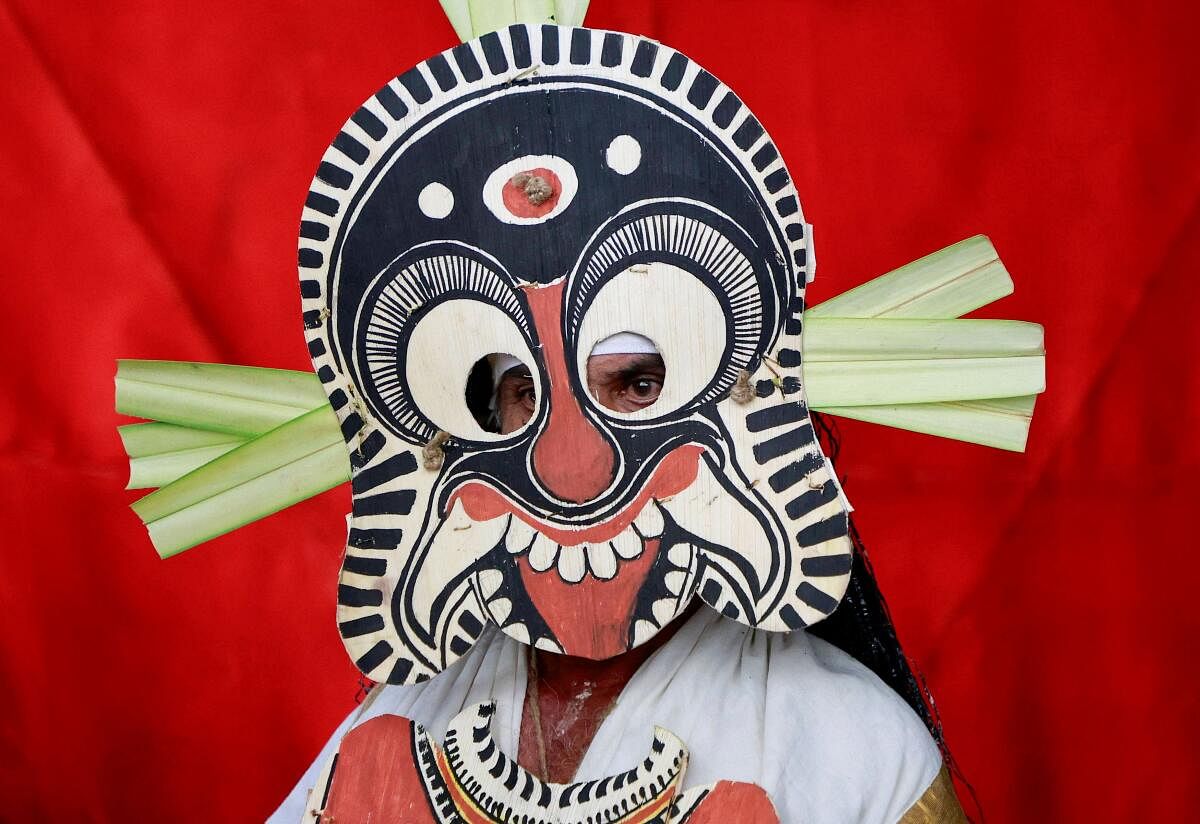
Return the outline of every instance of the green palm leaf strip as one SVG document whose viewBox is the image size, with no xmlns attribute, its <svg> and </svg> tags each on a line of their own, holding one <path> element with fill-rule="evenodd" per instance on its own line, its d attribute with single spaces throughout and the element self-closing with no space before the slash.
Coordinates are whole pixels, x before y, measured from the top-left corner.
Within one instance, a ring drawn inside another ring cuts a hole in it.
<svg viewBox="0 0 1200 824">
<path fill-rule="evenodd" d="M 439 0 L 457 35 L 464 42 L 517 23 L 544 24 L 555 24 L 569 26 L 581 26 L 588 6 L 588 0 Z"/>
<path fill-rule="evenodd" d="M 244 443 L 135 502 L 132 507 L 147 526 L 152 543 L 165 558 L 323 492 L 348 480 L 350 464 L 334 411 L 325 404 Z"/>
<path fill-rule="evenodd" d="M 1014 292 L 1013 283 L 988 237 L 978 234 L 872 280 L 812 308 L 805 313 L 805 353 L 814 334 L 814 321 L 830 322 L 837 319 L 910 319 L 932 325 L 935 320 L 959 317 Z M 972 398 L 946 399 L 936 402 L 898 402 L 870 405 L 847 403 L 840 397 L 821 407 L 810 397 L 811 407 L 824 413 L 1019 452 L 1025 449 L 1037 394 L 1044 391 L 1044 352 L 1040 325 L 1024 324 L 1028 329 L 1023 348 L 1004 355 L 1023 357 L 1029 372 L 1030 388 L 1004 400 L 988 390 Z M 996 321 L 967 321 L 982 327 Z"/>
<path fill-rule="evenodd" d="M 116 411 L 132 416 L 245 438 L 259 435 L 326 402 L 325 394 L 311 373 L 254 367 L 167 361 L 123 360 L 118 362 Z"/>
</svg>

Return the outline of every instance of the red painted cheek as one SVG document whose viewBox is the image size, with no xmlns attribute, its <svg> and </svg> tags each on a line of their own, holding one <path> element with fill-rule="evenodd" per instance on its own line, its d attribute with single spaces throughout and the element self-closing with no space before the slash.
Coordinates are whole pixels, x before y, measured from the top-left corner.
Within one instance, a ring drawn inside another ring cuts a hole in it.
<svg viewBox="0 0 1200 824">
<path fill-rule="evenodd" d="M 546 426 L 533 446 L 533 468 L 539 480 L 550 493 L 561 500 L 580 503 L 594 499 L 612 484 L 616 459 L 614 449 L 582 412 L 579 401 L 571 390 L 561 331 L 561 302 L 564 284 L 528 290 L 531 311 L 541 340 L 549 378 L 550 415 Z"/>
</svg>

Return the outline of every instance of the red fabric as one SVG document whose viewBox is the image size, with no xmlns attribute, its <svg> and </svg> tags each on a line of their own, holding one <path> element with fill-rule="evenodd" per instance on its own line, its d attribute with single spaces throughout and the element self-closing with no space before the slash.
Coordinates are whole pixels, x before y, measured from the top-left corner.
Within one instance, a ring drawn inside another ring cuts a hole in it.
<svg viewBox="0 0 1200 824">
<path fill-rule="evenodd" d="M 1047 325 L 1050 390 L 1039 403 L 1028 455 L 1014 455 L 863 425 L 845 424 L 841 469 L 903 639 L 935 690 L 949 741 L 992 821 L 1186 820 L 1200 804 L 1196 580 L 1194 505 L 1199 496 L 1200 440 L 1195 433 L 1200 343 L 1192 325 L 1200 263 L 1196 16 L 1188 2 L 1160 2 L 1140 9 L 1085 1 L 839 3 L 594 0 L 588 23 L 646 33 L 680 48 L 720 75 L 749 102 L 783 148 L 815 229 L 821 267 L 812 295 L 819 299 L 978 231 L 989 233 L 1016 279 L 1017 294 L 985 312 Z M 252 821 L 271 811 L 354 700 L 357 679 L 335 633 L 333 592 L 349 496 L 343 488 L 164 563 L 157 559 L 132 512 L 112 405 L 114 358 L 146 356 L 306 368 L 295 282 L 295 232 L 306 186 L 324 147 L 346 115 L 390 76 L 455 41 L 434 0 L 378 3 L 56 3 L 12 0 L 0 10 L 3 179 L 4 402 L 0 405 L 0 503 L 6 528 L 0 564 L 0 792 L 5 820 Z"/>
<path fill-rule="evenodd" d="M 742 782 L 718 781 L 705 797 L 693 816 L 688 819 L 688 824 L 724 824 L 735 820 L 741 824 L 780 824 L 779 818 L 772 803 L 764 791 L 756 785 Z"/>
</svg>

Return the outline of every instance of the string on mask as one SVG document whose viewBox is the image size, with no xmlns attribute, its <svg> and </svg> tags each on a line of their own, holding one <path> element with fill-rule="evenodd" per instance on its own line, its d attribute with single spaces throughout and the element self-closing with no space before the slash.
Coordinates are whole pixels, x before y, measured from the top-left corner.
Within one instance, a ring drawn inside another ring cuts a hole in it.
<svg viewBox="0 0 1200 824">
<path fill-rule="evenodd" d="M 450 437 L 449 433 L 443 430 L 439 430 L 422 449 L 422 463 L 426 470 L 437 470 L 441 468 L 445 459 L 445 453 L 442 446 Z"/>
<path fill-rule="evenodd" d="M 358 681 L 358 688 L 354 700 L 356 705 L 360 704 L 369 696 L 371 692 L 377 685 L 377 683 L 369 679 L 363 674 L 359 672 Z"/>
<path fill-rule="evenodd" d="M 751 402 L 755 395 L 754 391 L 750 384 L 750 374 L 748 370 L 742 369 L 735 384 L 731 389 L 730 396 L 733 401 L 740 404 L 746 404 Z"/>
</svg>

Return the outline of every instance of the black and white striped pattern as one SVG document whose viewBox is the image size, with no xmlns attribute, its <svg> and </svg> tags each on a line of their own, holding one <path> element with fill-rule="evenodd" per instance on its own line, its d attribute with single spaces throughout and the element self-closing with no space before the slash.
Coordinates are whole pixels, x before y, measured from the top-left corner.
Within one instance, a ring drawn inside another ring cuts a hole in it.
<svg viewBox="0 0 1200 824">
<path fill-rule="evenodd" d="M 305 326 L 310 341 L 323 339 L 322 326 L 328 318 L 327 267 L 337 229 L 346 218 L 345 207 L 385 151 L 415 122 L 434 109 L 506 81 L 518 86 L 521 78 L 535 72 L 540 76 L 599 80 L 639 88 L 691 112 L 741 163 L 768 213 L 773 215 L 782 235 L 780 244 L 803 285 L 809 260 L 806 227 L 793 183 L 774 144 L 756 118 L 731 90 L 687 57 L 653 41 L 628 34 L 551 26 L 517 25 L 461 45 L 427 60 L 390 82 L 352 115 L 325 153 L 305 203 L 300 233 L 299 260 Z"/>
<path fill-rule="evenodd" d="M 479 257 L 453 252 L 451 247 L 431 256 L 419 256 L 392 272 L 390 267 L 380 277 L 378 295 L 358 332 L 362 336 L 363 356 L 360 371 L 370 382 L 400 433 L 413 436 L 420 442 L 428 442 L 438 427 L 424 417 L 414 403 L 399 371 L 400 357 L 404 351 L 403 341 L 413 315 L 444 295 L 458 291 L 470 291 L 500 307 L 527 332 L 529 327 L 521 306 L 508 283 Z"/>
<path fill-rule="evenodd" d="M 726 399 L 717 406 L 734 453 L 726 467 L 738 467 L 742 476 L 729 482 L 741 482 L 767 515 L 772 516 L 788 548 L 780 588 L 768 587 L 770 599 L 756 604 L 752 624 L 766 629 L 796 630 L 820 620 L 835 610 L 848 585 L 852 562 L 848 514 L 835 473 L 819 447 L 803 396 L 801 360 L 803 302 L 797 298 L 792 304 L 775 349 L 751 378 L 755 399 L 744 405 Z M 743 620 L 744 605 L 728 585 L 728 577 L 708 571 L 699 585 L 702 599 L 728 616 Z"/>
<path fill-rule="evenodd" d="M 558 822 L 565 824 L 613 824 L 638 817 L 639 811 L 650 809 L 675 796 L 687 765 L 687 752 L 681 740 L 665 730 L 656 729 L 648 756 L 638 765 L 622 773 L 597 780 L 560 784 L 546 783 L 521 767 L 498 746 L 491 734 L 490 727 L 494 704 L 480 704 L 466 710 L 451 721 L 444 743 L 444 752 L 453 778 L 468 794 L 477 807 L 495 821 Z M 653 821 L 666 823 L 669 803 Z"/>
<path fill-rule="evenodd" d="M 574 277 L 572 284 L 575 296 L 571 307 L 570 326 L 577 328 L 591 303 L 595 288 L 613 268 L 639 254 L 650 252 L 686 259 L 708 275 L 719 285 L 718 291 L 728 303 L 727 311 L 731 324 L 731 350 L 722 370 L 696 399 L 696 403 L 705 403 L 729 391 L 741 370 L 756 359 L 765 321 L 763 301 L 753 264 L 718 225 L 718 213 L 691 203 L 693 214 L 659 212 L 643 215 L 606 234 L 598 246 L 582 258 L 587 263 Z M 730 234 L 738 230 L 730 225 Z"/>
</svg>

